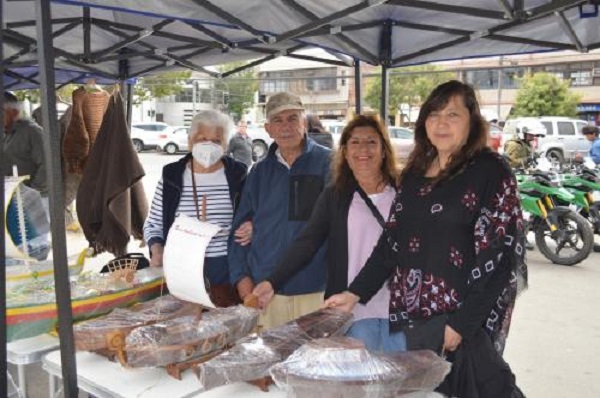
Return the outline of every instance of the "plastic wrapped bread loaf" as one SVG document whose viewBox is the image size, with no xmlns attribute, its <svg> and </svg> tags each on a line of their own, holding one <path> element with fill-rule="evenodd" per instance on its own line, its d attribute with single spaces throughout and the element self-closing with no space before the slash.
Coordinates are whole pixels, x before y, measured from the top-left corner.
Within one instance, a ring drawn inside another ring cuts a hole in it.
<svg viewBox="0 0 600 398">
<path fill-rule="evenodd" d="M 198 321 L 195 317 L 186 316 L 151 325 L 136 328 L 126 338 L 125 350 L 127 358 L 127 365 L 131 367 L 146 367 L 163 366 L 174 363 L 183 362 L 196 358 L 222 348 L 225 346 L 227 331 L 226 327 L 219 323 L 209 323 Z"/>
<path fill-rule="evenodd" d="M 78 350 L 95 351 L 106 349 L 114 350 L 119 349 L 125 338 L 132 330 L 138 327 L 167 320 L 172 318 L 190 315 L 200 316 L 201 307 L 195 304 L 186 302 L 168 295 L 124 309 L 118 308 L 105 316 L 78 323 L 74 327 L 75 345 Z"/>
<path fill-rule="evenodd" d="M 203 322 L 208 323 L 219 323 L 224 325 L 227 329 L 227 333 L 226 344 L 229 345 L 251 333 L 257 326 L 259 314 L 258 310 L 240 305 L 232 307 L 220 308 L 216 308 L 204 313 L 203 316 Z"/>
<path fill-rule="evenodd" d="M 396 397 L 417 392 L 431 392 L 441 383 L 450 369 L 450 364 L 430 351 L 412 351 L 391 356 L 367 352 L 361 341 L 345 337 L 333 337 L 333 338 L 313 340 L 297 350 L 285 361 L 271 367 L 270 373 L 277 385 L 288 392 L 288 396 L 299 398 L 311 398 L 317 396 L 321 398 L 373 398 Z"/>
<path fill-rule="evenodd" d="M 245 336 L 256 327 L 259 314 L 258 310 L 238 306 L 223 308 L 208 311 L 202 314 L 201 321 L 192 316 L 179 317 L 163 322 L 136 328 L 128 335 L 125 343 L 126 365 L 132 367 L 142 367 L 163 366 L 197 359 L 215 352 L 224 348 L 232 342 Z"/>
<path fill-rule="evenodd" d="M 268 375 L 268 371 L 271 366 L 284 360 L 298 348 L 308 342 L 315 339 L 344 334 L 350 326 L 352 319 L 352 315 L 335 309 L 322 309 L 306 315 L 279 327 L 267 330 L 259 335 L 249 337 L 240 341 L 231 349 L 204 363 L 197 366 L 197 372 L 200 382 L 205 390 L 234 382 L 258 379 Z"/>
</svg>

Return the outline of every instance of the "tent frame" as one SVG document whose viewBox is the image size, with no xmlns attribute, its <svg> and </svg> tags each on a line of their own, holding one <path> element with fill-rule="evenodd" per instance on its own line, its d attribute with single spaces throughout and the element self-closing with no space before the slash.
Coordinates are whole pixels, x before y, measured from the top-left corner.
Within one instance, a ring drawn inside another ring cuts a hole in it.
<svg viewBox="0 0 600 398">
<path fill-rule="evenodd" d="M 91 9 L 96 6 L 69 0 L 54 0 L 81 10 L 81 17 L 51 19 L 51 0 L 35 0 L 35 18 L 6 24 L 3 30 L 4 0 L 0 0 L 0 38 L 18 51 L 7 58 L 3 58 L 4 47 L 0 45 L 0 75 L 16 79 L 5 88 L 17 87 L 21 82 L 41 87 L 43 108 L 44 146 L 50 185 L 50 212 L 59 324 L 61 332 L 61 348 L 62 370 L 66 396 L 77 396 L 77 376 L 72 335 L 72 320 L 63 213 L 62 180 L 60 161 L 59 132 L 57 123 L 54 90 L 57 86 L 54 73 L 55 60 L 71 66 L 80 73 L 66 81 L 60 81 L 58 87 L 79 81 L 91 75 L 122 82 L 129 79 L 176 66 L 203 72 L 217 78 L 224 78 L 280 56 L 323 62 L 330 65 L 354 67 L 356 114 L 362 110 L 362 81 L 360 61 L 381 66 L 382 88 L 380 112 L 383 120 L 388 121 L 389 98 L 389 71 L 392 67 L 425 62 L 418 57 L 483 38 L 503 43 L 511 43 L 541 47 L 547 51 L 568 50 L 583 52 L 600 49 L 600 40 L 585 45 L 565 16 L 565 11 L 591 4 L 598 8 L 599 0 L 552 0 L 539 6 L 525 10 L 525 0 L 496 0 L 502 11 L 474 7 L 453 5 L 424 0 L 364 0 L 325 15 L 319 15 L 294 0 L 280 0 L 304 21 L 289 31 L 275 33 L 260 30 L 216 5 L 214 0 L 191 0 L 198 8 L 220 17 L 225 23 L 186 20 L 163 16 L 149 28 L 92 17 Z M 390 18 L 352 23 L 339 22 L 344 18 L 380 5 L 397 6 L 490 20 L 498 23 L 483 31 L 443 27 L 432 24 Z M 242 67 L 221 75 L 193 62 L 192 58 L 216 49 L 226 54 L 240 48 L 260 58 Z M 395 57 L 392 52 L 395 27 L 452 35 L 451 39 Z M 506 34 L 508 30 L 548 17 L 555 18 L 564 34 L 569 38 L 569 44 Z M 316 46 L 309 40 L 319 36 L 334 36 L 341 48 L 321 47 L 336 56 L 334 60 L 295 53 L 302 49 Z M 53 41 L 79 27 L 83 28 L 83 52 L 79 54 L 54 46 Z M 376 54 L 353 39 L 351 35 L 382 26 Z M 92 33 L 95 28 L 119 38 L 116 42 L 100 50 L 92 51 Z M 0 229 L 0 298 L 5 304 L 5 243 L 4 228 Z M 182 22 L 209 39 L 198 39 L 167 31 L 176 22 Z M 215 26 L 225 27 L 246 33 L 249 38 L 235 41 L 217 32 Z M 160 49 L 147 41 L 151 36 L 170 40 L 177 44 Z M 127 112 L 130 122 L 132 87 L 122 83 L 121 90 L 128 97 Z M 134 69 L 131 62 L 140 58 L 153 61 L 155 65 Z M 16 29 L 33 26 L 37 29 L 35 38 L 21 34 Z M 118 61 L 118 72 L 102 70 L 102 63 Z M 15 68 L 37 66 L 39 71 L 26 74 L 18 72 Z M 6 379 L 6 343 L 1 352 L 3 376 Z M 0 209 L 4 201 L 4 176 L 0 176 Z M 1 383 L 0 396 L 6 396 L 6 383 Z M 0 315 L 0 322 L 6 322 L 5 305 Z M 6 342 L 6 330 L 1 327 L 0 337 Z M 4 80 L 0 78 L 0 91 L 4 92 Z M 37 53 L 37 59 L 27 59 L 32 53 Z M 0 211 L 0 222 L 4 223 L 4 212 Z M 354 56 L 346 56 L 351 49 Z M 4 124 L 0 123 L 0 135 Z"/>
</svg>

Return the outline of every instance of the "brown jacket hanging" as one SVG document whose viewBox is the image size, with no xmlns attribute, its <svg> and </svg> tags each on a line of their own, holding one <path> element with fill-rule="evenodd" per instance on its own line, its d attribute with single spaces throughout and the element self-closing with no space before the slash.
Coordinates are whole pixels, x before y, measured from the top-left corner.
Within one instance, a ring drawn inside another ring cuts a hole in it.
<svg viewBox="0 0 600 398">
<path fill-rule="evenodd" d="M 131 142 L 125 116 L 123 101 L 117 89 L 110 97 L 110 101 L 95 143 L 90 153 L 80 186 L 76 200 L 78 218 L 85 235 L 91 246 L 98 252 L 108 251 L 118 256 L 125 253 L 131 235 L 137 239 L 143 239 L 143 224 L 148 214 L 148 205 L 141 180 L 145 173 Z"/>
<path fill-rule="evenodd" d="M 88 92 L 83 86 L 73 92 L 72 98 L 73 100 L 71 120 L 66 132 L 63 144 L 63 154 L 67 167 L 68 172 L 82 174 L 91 148 L 94 144 L 106 110 L 110 96 L 106 91 L 92 92 Z"/>
</svg>

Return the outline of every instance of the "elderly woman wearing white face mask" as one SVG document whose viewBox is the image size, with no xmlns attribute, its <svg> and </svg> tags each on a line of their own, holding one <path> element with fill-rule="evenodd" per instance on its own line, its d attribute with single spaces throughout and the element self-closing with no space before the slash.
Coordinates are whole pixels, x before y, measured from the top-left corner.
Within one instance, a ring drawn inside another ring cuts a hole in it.
<svg viewBox="0 0 600 398">
<path fill-rule="evenodd" d="M 222 229 L 209 243 L 205 256 L 205 278 L 208 282 L 212 299 L 217 306 L 228 306 L 238 303 L 237 295 L 229 284 L 229 277 L 227 255 L 227 245 L 234 213 L 247 172 L 247 166 L 224 154 L 229 138 L 229 133 L 233 128 L 233 122 L 228 116 L 216 111 L 200 111 L 193 119 L 188 140 L 191 151 L 181 159 L 164 167 L 152 203 L 149 215 L 144 226 L 144 237 L 150 249 L 152 266 L 162 266 L 164 245 L 176 215 L 183 214 L 192 217 L 197 217 L 211 223 L 220 225 Z"/>
</svg>

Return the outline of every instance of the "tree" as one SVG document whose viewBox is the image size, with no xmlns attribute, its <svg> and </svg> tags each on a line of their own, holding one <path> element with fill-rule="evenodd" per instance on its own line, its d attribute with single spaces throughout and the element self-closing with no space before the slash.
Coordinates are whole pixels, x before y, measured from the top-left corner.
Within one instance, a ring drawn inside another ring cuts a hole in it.
<svg viewBox="0 0 600 398">
<path fill-rule="evenodd" d="M 31 103 L 37 104 L 41 102 L 41 95 L 39 89 L 28 89 L 24 90 L 19 90 L 15 91 L 15 94 L 20 101 L 24 101 L 27 97 Z M 79 86 L 75 84 L 69 84 L 62 87 L 56 91 L 56 95 L 62 100 L 71 103 L 72 93 Z"/>
<path fill-rule="evenodd" d="M 454 72 L 444 72 L 441 67 L 434 65 L 420 65 L 401 68 L 401 72 L 410 72 L 405 74 L 397 74 L 391 73 L 389 81 L 389 115 L 396 115 L 399 105 L 405 103 L 411 106 L 420 105 L 437 85 L 455 78 Z M 377 76 L 370 79 L 367 84 L 365 102 L 373 108 L 379 111 L 381 96 L 381 76 Z"/>
<path fill-rule="evenodd" d="M 217 87 L 216 89 L 217 93 L 222 92 L 225 99 L 227 96 L 228 101 L 224 101 L 231 115 L 237 119 L 242 117 L 246 110 L 252 107 L 255 93 L 258 89 L 258 81 L 256 80 L 254 68 L 249 68 L 228 77 L 221 79 L 216 82 Z M 222 65 L 218 68 L 220 73 L 224 73 L 238 68 L 247 64 L 246 62 L 234 62 Z"/>
<path fill-rule="evenodd" d="M 514 116 L 541 116 L 545 115 L 558 116 L 567 116 L 572 117 L 577 115 L 577 105 L 580 100 L 580 96 L 571 92 L 569 83 L 552 74 L 546 73 L 539 73 L 524 77 L 516 98 L 516 103 L 513 109 Z"/>
<path fill-rule="evenodd" d="M 191 71 L 174 71 L 161 73 L 151 76 L 147 76 L 139 78 L 137 83 L 134 87 L 134 103 L 137 104 L 155 98 L 159 98 L 179 94 L 183 89 L 183 85 L 191 78 Z"/>
</svg>

